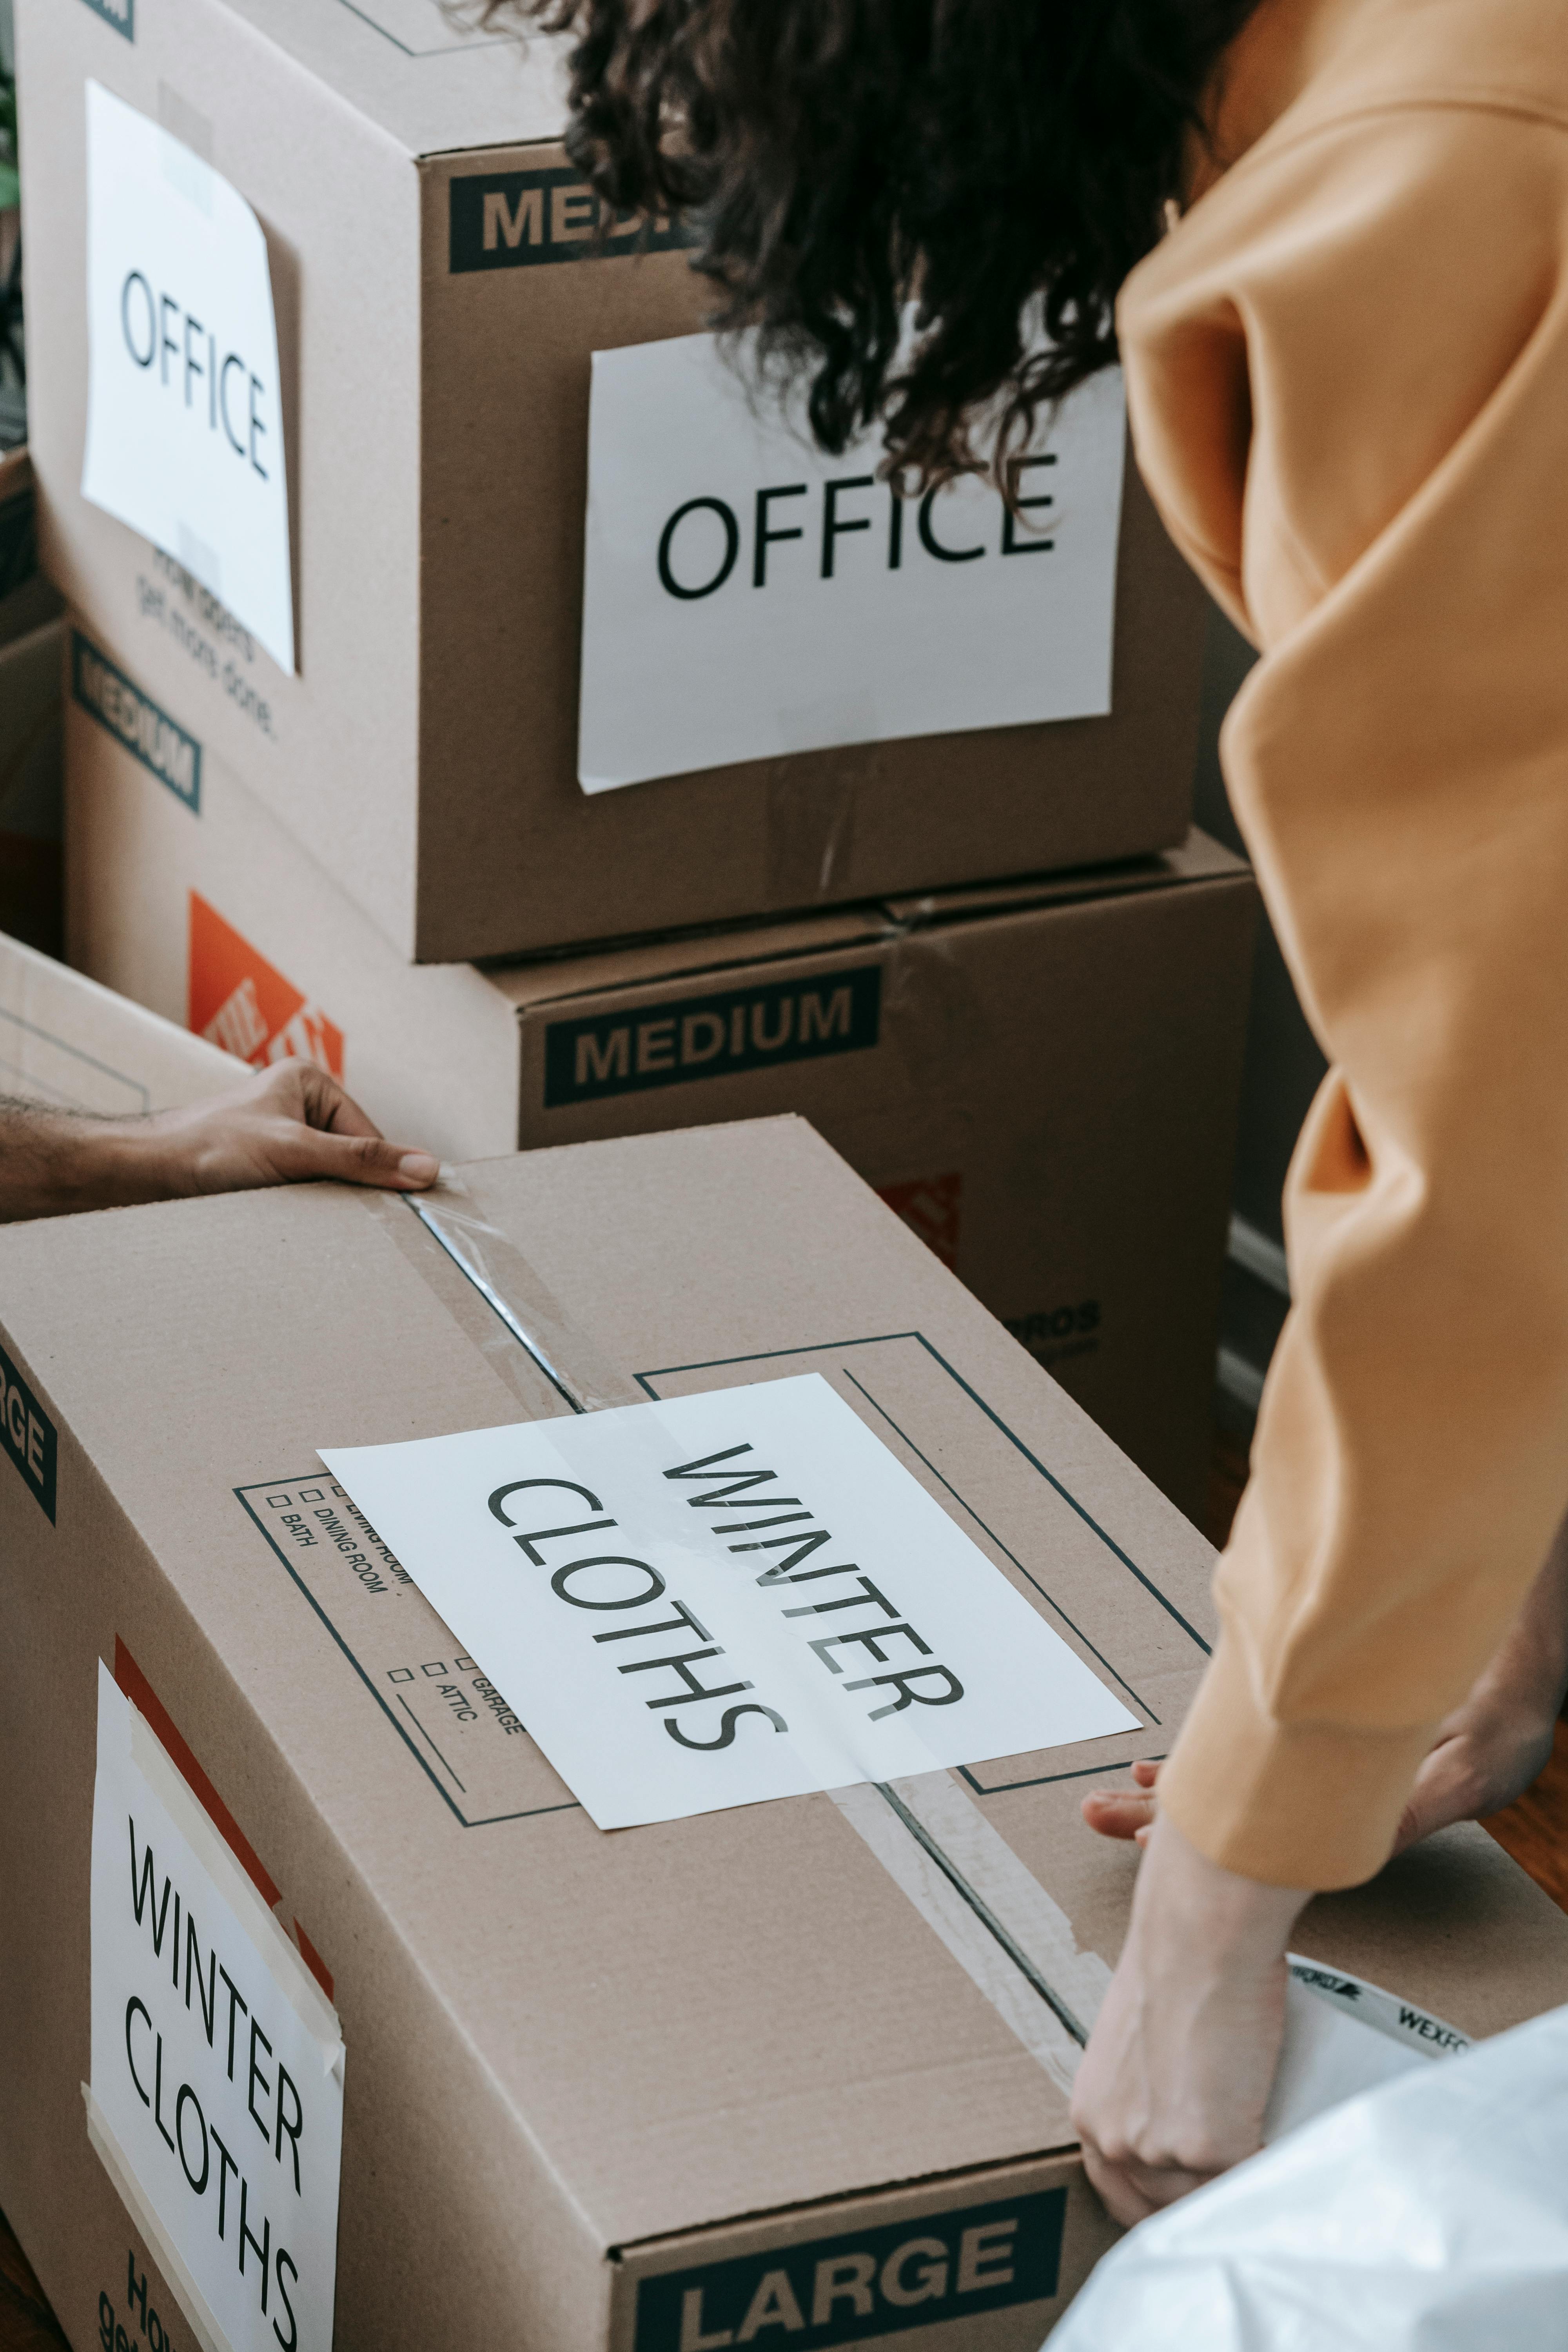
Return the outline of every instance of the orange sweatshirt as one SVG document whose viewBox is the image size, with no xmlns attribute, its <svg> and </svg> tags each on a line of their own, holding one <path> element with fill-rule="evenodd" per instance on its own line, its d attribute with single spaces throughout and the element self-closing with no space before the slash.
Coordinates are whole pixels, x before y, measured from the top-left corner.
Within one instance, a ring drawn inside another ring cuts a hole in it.
<svg viewBox="0 0 1568 2352">
<path fill-rule="evenodd" d="M 1215 119 L 1243 148 L 1128 282 L 1118 314 L 1139 460 L 1175 540 L 1263 655 L 1226 721 L 1222 749 L 1233 803 L 1304 1006 L 1332 1065 L 1299 1143 L 1285 1197 L 1294 1304 L 1267 1382 L 1247 1494 L 1215 1580 L 1223 1638 L 1162 1781 L 1163 1802 L 1211 1859 L 1259 1881 L 1318 1889 L 1356 1883 L 1380 1867 L 1432 1732 L 1497 1649 L 1568 1502 L 1568 0 L 1268 0 L 1226 59 Z"/>
</svg>

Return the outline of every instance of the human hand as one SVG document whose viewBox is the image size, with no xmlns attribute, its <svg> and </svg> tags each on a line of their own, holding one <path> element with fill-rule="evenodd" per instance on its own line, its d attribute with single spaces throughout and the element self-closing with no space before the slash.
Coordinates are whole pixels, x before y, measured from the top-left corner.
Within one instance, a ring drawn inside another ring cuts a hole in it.
<svg viewBox="0 0 1568 2352">
<path fill-rule="evenodd" d="M 252 1189 L 283 1182 L 327 1179 L 403 1191 L 424 1190 L 437 1179 L 439 1163 L 431 1154 L 386 1142 L 376 1127 L 336 1081 L 311 1063 L 290 1057 L 252 1078 L 233 1091 L 181 1109 L 157 1114 L 145 1123 L 153 1163 L 168 1190 L 155 1197 Z"/>
<path fill-rule="evenodd" d="M 1128 2226 L 1200 2186 L 1257 2149 L 1284 2032 L 1287 1942 L 1307 1893 L 1259 1885 L 1215 1865 L 1185 1839 L 1167 1815 L 1149 1822 L 1127 1939 L 1078 2074 L 1071 2107 L 1089 2178 L 1114 2219 Z"/>
<path fill-rule="evenodd" d="M 439 1164 L 432 1155 L 389 1143 L 336 1082 L 311 1064 L 289 1059 L 201 1104 L 132 1119 L 103 1119 L 47 1110 L 26 1102 L 0 1102 L 0 1220 L 31 1218 L 298 1181 L 331 1179 L 406 1191 L 422 1190 L 436 1180 Z"/>
<path fill-rule="evenodd" d="M 1530 1787 L 1552 1758 L 1556 1709 L 1519 1713 L 1483 1698 L 1479 1690 L 1440 1727 L 1436 1742 L 1419 1769 L 1394 1839 L 1394 1853 L 1443 1828 L 1503 1810 Z M 1147 1844 L 1157 1812 L 1158 1763 L 1133 1764 L 1134 1790 L 1096 1790 L 1083 1798 L 1081 1810 L 1088 1825 L 1103 1836 Z"/>
<path fill-rule="evenodd" d="M 1146 1844 L 1157 1812 L 1157 1784 L 1160 1768 L 1158 1761 L 1137 1761 L 1131 1767 L 1135 1788 L 1131 1790 L 1107 1789 L 1092 1790 L 1082 1799 L 1080 1810 L 1086 1823 L 1102 1836 Z"/>
<path fill-rule="evenodd" d="M 1417 1774 L 1395 1836 L 1394 1853 L 1457 1822 L 1483 1818 L 1510 1805 L 1531 1785 L 1552 1757 L 1555 1725 L 1568 1691 L 1568 1524 L 1565 1519 L 1510 1633 L 1462 1706 L 1442 1722 Z M 1147 1843 L 1157 1811 L 1158 1763 L 1138 1761 L 1131 1768 L 1135 1789 L 1093 1790 L 1081 1801 L 1084 1819 L 1100 1834 Z"/>
</svg>

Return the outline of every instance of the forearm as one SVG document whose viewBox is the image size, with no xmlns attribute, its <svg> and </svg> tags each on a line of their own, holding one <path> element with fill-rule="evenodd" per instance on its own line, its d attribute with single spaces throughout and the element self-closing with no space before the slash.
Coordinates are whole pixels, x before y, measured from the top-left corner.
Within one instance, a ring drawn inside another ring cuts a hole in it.
<svg viewBox="0 0 1568 2352">
<path fill-rule="evenodd" d="M 1479 1707 L 1506 1708 L 1511 1717 L 1528 1717 L 1526 1728 L 1549 1729 L 1560 1713 L 1568 1692 L 1568 1522 L 1560 1525 L 1544 1562 L 1527 1592 L 1522 1605 L 1496 1654 L 1477 1683 L 1474 1700 Z"/>
<path fill-rule="evenodd" d="M 423 1190 L 436 1180 L 439 1164 L 431 1154 L 389 1142 L 335 1080 L 309 1063 L 290 1060 L 257 1074 L 239 1073 L 233 1091 L 139 1118 L 98 1118 L 0 1098 L 0 1222 L 120 1206 L 293 1181 L 332 1180 L 406 1191 Z"/>
<path fill-rule="evenodd" d="M 1155 1823 L 1136 1879 L 1128 1936 L 1077 2078 L 1072 2106 L 1090 2178 L 1116 2219 L 1128 2225 L 1248 2155 L 1258 2147 L 1284 2025 L 1286 1946 L 1306 1896 L 1303 1891 L 1253 1884 L 1215 1866 L 1164 1817 Z"/>
<path fill-rule="evenodd" d="M 0 1099 L 0 1223 L 169 1198 L 181 1189 L 171 1174 L 158 1121 L 153 1118 L 111 1119 L 46 1109 L 30 1103 Z"/>
</svg>

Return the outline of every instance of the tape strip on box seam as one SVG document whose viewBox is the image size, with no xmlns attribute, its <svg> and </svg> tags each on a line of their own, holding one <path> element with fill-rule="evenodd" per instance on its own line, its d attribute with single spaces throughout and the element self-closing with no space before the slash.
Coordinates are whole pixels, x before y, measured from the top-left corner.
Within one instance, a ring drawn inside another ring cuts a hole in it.
<svg viewBox="0 0 1568 2352">
<path fill-rule="evenodd" d="M 128 1699 L 131 1760 L 149 1784 L 247 1934 L 259 1963 L 319 2048 L 323 2074 L 343 2074 L 344 2044 L 337 2012 L 273 1910 L 269 1908 L 134 1704 Z"/>
<path fill-rule="evenodd" d="M 134 2171 L 95 2099 L 89 2084 L 81 2084 L 89 2139 L 121 2200 L 139 2229 L 152 2256 L 180 2300 L 184 2315 L 204 2352 L 233 2352 L 230 2343 L 148 2200 L 143 2198 Z"/>
<path fill-rule="evenodd" d="M 833 1803 L 1014 2034 L 1060 2089 L 1068 2092 L 1111 1972 L 1100 1956 L 1079 1949 L 1069 1920 L 949 1773 L 938 1771 L 894 1783 L 859 1783 L 829 1794 Z M 595 1350 L 516 1245 L 483 1216 L 459 1178 L 447 1169 L 432 1193 L 402 1197 L 432 1242 L 460 1272 L 573 1412 L 647 1402 L 642 1391 Z M 422 1273 L 418 1252 L 404 1252 Z"/>
<path fill-rule="evenodd" d="M 510 1240 L 479 1214 L 461 1180 L 444 1169 L 438 1189 L 433 1194 L 403 1196 L 415 1215 L 531 1358 L 552 1387 L 575 1413 L 645 1401 L 634 1383 L 601 1358 L 570 1319 L 527 1260 Z"/>
</svg>

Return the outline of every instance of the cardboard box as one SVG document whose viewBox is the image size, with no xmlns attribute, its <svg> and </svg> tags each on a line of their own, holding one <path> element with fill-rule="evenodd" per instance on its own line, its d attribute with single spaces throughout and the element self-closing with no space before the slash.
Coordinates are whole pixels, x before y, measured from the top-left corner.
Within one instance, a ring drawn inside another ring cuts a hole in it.
<svg viewBox="0 0 1568 2352">
<path fill-rule="evenodd" d="M 585 798 L 576 780 L 577 695 L 590 354 L 691 332 L 706 299 L 679 248 L 634 257 L 593 244 L 594 202 L 565 165 L 554 48 L 460 37 L 427 0 L 25 0 L 20 26 L 31 372 L 44 562 L 98 633 L 123 649 L 152 696 L 232 764 L 406 957 L 479 958 L 1141 854 L 1179 841 L 1189 822 L 1204 602 L 1129 469 L 1121 539 L 1112 716 L 782 756 Z M 80 498 L 86 384 L 82 91 L 89 78 L 156 119 L 239 187 L 270 239 L 289 468 L 300 674 L 286 676 L 188 570 Z M 515 226 L 536 198 L 540 230 L 453 260 L 488 192 Z M 782 701 L 809 697 L 811 682 L 785 678 Z"/>
<path fill-rule="evenodd" d="M 467 1169 L 463 1209 L 487 1225 L 488 1300 L 405 1202 L 328 1187 L 293 1188 L 62 1220 L 0 1232 L 6 1378 L 41 1431 L 37 1471 L 18 1451 L 0 1464 L 6 1617 L 17 1668 L 0 1728 L 6 1804 L 0 1815 L 0 2198 L 72 2342 L 86 2352 L 104 2326 L 184 2345 L 176 2296 L 89 2146 L 79 2087 L 89 2071 L 88 1875 L 100 1659 L 184 1770 L 337 2005 L 347 2046 L 336 2343 L 527 2344 L 538 2352 L 683 2352 L 731 2340 L 1032 2352 L 1110 2236 L 1072 2147 L 1062 2009 L 1083 2008 L 1118 1951 L 1134 1859 L 1071 1821 L 1084 1777 L 1164 1749 L 1194 1682 L 1210 1627 L 1207 1547 L 802 1122 L 783 1120 L 539 1152 Z M 601 1835 L 525 1736 L 468 1700 L 476 1674 L 415 1588 L 373 1577 L 352 1541 L 301 1542 L 342 1509 L 314 1449 L 563 1415 L 572 1382 L 614 1401 L 768 1381 L 816 1370 L 1139 1717 L 1138 1732 L 1029 1758 Z M 1444 1836 L 1367 1888 L 1306 1915 L 1300 1949 L 1392 1985 L 1472 2033 L 1493 2032 L 1560 1999 L 1568 1921 L 1476 1827 Z M 847 2297 L 810 2319 L 824 2273 Z"/>
<path fill-rule="evenodd" d="M 1254 901 L 1246 869 L 1199 835 L 1171 855 L 1102 873 L 961 891 L 491 969 L 406 967 L 206 747 L 142 726 L 147 704 L 79 629 L 68 713 L 70 955 L 83 970 L 258 1065 L 294 1050 L 333 1070 L 387 1133 L 456 1158 L 791 1110 L 805 1114 L 1184 1508 L 1201 1510 Z"/>
<path fill-rule="evenodd" d="M 60 1108 L 108 1116 L 136 1116 L 193 1103 L 234 1087 L 238 1075 L 231 1058 L 202 1039 L 11 937 L 0 933 L 0 1094 Z"/>
</svg>

